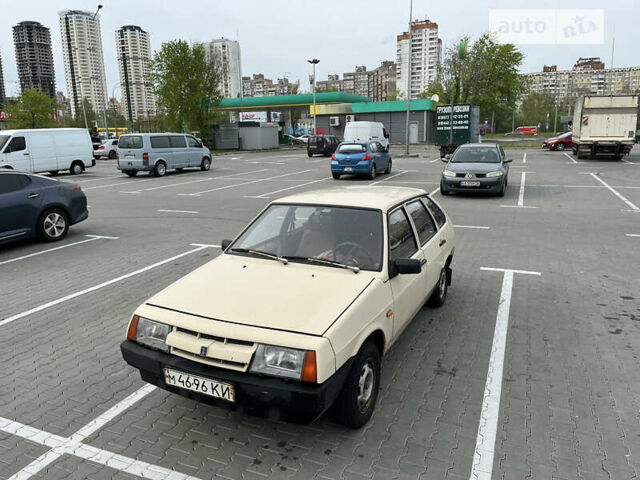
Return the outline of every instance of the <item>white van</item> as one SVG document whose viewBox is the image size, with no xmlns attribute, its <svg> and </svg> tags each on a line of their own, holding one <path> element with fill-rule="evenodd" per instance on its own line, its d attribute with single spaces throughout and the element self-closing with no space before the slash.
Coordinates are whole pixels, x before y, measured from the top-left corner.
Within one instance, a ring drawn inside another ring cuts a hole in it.
<svg viewBox="0 0 640 480">
<path fill-rule="evenodd" d="M 77 128 L 53 128 L 47 129 L 0 130 L 0 168 L 8 168 L 31 173 L 48 172 L 55 174 L 61 170 L 68 170 L 73 174 L 80 174 L 87 168 L 95 165 L 92 143 L 88 130 Z"/>
<path fill-rule="evenodd" d="M 346 124 L 343 137 L 345 142 L 372 141 L 378 141 L 387 151 L 389 146 L 389 135 L 381 122 L 358 121 L 354 121 Z"/>
</svg>

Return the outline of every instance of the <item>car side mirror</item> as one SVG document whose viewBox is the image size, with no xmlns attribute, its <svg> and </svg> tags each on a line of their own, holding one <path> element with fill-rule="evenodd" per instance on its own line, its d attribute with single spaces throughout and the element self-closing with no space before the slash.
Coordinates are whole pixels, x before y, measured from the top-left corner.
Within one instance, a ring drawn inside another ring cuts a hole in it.
<svg viewBox="0 0 640 480">
<path fill-rule="evenodd" d="M 418 259 L 401 258 L 389 263 L 389 277 L 392 278 L 400 274 L 416 274 L 421 272 L 422 265 Z"/>
<path fill-rule="evenodd" d="M 441 161 L 445 163 L 448 163 L 450 159 L 449 156 L 449 155 L 444 156 L 446 157 L 441 157 Z"/>
<path fill-rule="evenodd" d="M 221 243 L 221 247 L 222 251 L 225 251 L 229 246 L 232 242 L 232 240 L 227 239 L 223 239 Z"/>
<path fill-rule="evenodd" d="M 504 163 L 511 163 L 512 161 L 512 159 L 510 158 L 508 158 L 504 160 Z"/>
</svg>

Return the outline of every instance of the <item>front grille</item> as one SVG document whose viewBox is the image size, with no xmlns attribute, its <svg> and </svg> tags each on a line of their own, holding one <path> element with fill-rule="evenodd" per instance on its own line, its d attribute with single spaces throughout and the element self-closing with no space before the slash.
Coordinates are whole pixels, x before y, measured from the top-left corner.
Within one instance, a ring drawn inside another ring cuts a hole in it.
<svg viewBox="0 0 640 480">
<path fill-rule="evenodd" d="M 486 177 L 486 173 L 471 173 L 472 177 L 470 178 L 484 178 Z M 468 173 L 456 173 L 456 177 L 459 178 L 466 178 L 467 174 Z"/>
<path fill-rule="evenodd" d="M 239 371 L 247 371 L 252 357 L 257 347 L 256 343 L 240 340 L 211 335 L 177 327 L 174 327 L 171 333 L 167 336 L 166 343 L 170 346 L 172 354 L 204 364 Z"/>
</svg>

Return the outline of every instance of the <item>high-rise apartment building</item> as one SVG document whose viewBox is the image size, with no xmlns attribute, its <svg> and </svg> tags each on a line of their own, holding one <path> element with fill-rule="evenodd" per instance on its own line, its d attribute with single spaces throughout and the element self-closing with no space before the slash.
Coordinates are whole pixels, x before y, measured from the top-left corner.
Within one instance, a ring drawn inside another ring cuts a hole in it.
<svg viewBox="0 0 640 480">
<path fill-rule="evenodd" d="M 6 96 L 4 82 L 4 78 L 2 64 L 2 57 L 0 52 L 0 110 L 4 107 L 6 99 Z"/>
<path fill-rule="evenodd" d="M 54 99 L 56 94 L 55 83 L 55 76 L 51 44 L 50 32 L 48 28 L 35 21 L 23 21 L 13 27 L 13 32 L 17 69 L 21 90 L 36 89 Z"/>
<path fill-rule="evenodd" d="M 206 56 L 209 61 L 213 60 L 217 67 L 221 76 L 220 83 L 220 89 L 221 93 L 224 98 L 235 98 L 242 95 L 241 55 L 239 42 L 232 40 L 221 38 L 203 44 Z"/>
<path fill-rule="evenodd" d="M 152 86 L 150 62 L 152 58 L 149 34 L 138 26 L 126 25 L 117 30 L 115 34 L 122 95 L 121 109 L 125 117 L 130 121 L 156 115 L 156 101 Z"/>
<path fill-rule="evenodd" d="M 373 101 L 385 101 L 390 100 L 390 95 L 396 91 L 396 77 L 397 75 L 395 62 L 391 61 L 385 61 L 377 68 L 370 72 L 369 81 L 369 95 Z"/>
<path fill-rule="evenodd" d="M 409 31 L 397 36 L 397 88 L 402 94 L 407 95 L 409 54 L 411 57 L 411 86 L 410 99 L 416 99 L 436 77 L 441 60 L 442 52 L 442 43 L 438 35 L 438 24 L 428 20 L 411 22 L 411 45 L 409 45 Z"/>
<path fill-rule="evenodd" d="M 252 78 L 247 76 L 242 77 L 242 85 L 243 97 L 275 96 L 292 94 L 298 90 L 299 84 L 297 83 L 290 83 L 288 78 L 280 78 L 274 83 L 271 79 L 265 78 L 264 74 L 254 74 Z"/>
<path fill-rule="evenodd" d="M 107 91 L 99 16 L 91 12 L 76 10 L 68 10 L 59 12 L 66 80 L 72 115 L 77 116 L 83 114 L 82 107 L 83 98 L 87 98 L 96 112 L 104 112 L 107 100 Z"/>
<path fill-rule="evenodd" d="M 343 73 L 343 92 L 364 96 L 370 96 L 369 91 L 369 80 L 370 72 L 367 71 L 366 66 L 356 66 L 354 72 Z"/>
</svg>

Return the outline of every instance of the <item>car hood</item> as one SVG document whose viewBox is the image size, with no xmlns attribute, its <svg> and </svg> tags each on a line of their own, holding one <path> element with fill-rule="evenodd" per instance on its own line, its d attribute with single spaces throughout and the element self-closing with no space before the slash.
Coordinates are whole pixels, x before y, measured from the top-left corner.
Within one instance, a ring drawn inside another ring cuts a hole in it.
<svg viewBox="0 0 640 480">
<path fill-rule="evenodd" d="M 560 140 L 559 137 L 551 137 L 546 140 L 545 143 L 552 143 L 556 142 Z"/>
<path fill-rule="evenodd" d="M 349 306 L 374 280 L 375 272 L 362 271 L 357 274 L 350 270 L 325 266 L 304 264 L 291 262 L 287 265 L 268 259 L 223 254 L 217 258 L 192 272 L 149 299 L 146 303 L 153 306 L 195 315 L 207 319 L 217 320 L 258 327 L 282 330 L 311 335 L 322 335 Z"/>
<path fill-rule="evenodd" d="M 501 169 L 501 163 L 484 163 L 476 162 L 462 163 L 458 163 L 448 162 L 446 169 L 451 171 L 458 172 L 477 172 L 482 173 L 495 171 Z"/>
</svg>

